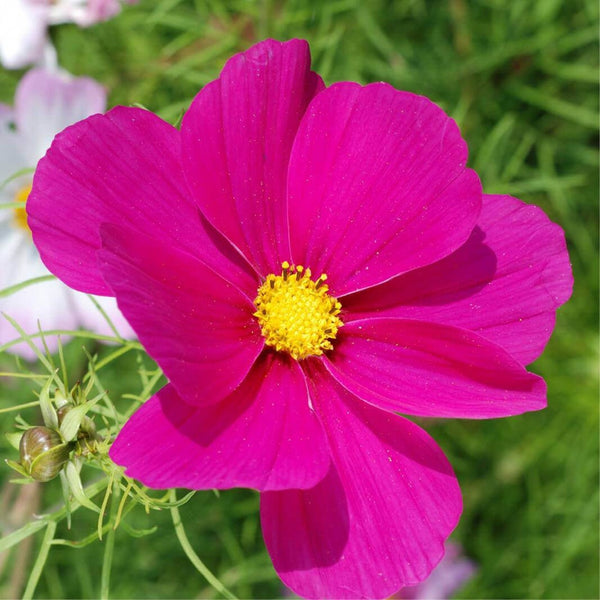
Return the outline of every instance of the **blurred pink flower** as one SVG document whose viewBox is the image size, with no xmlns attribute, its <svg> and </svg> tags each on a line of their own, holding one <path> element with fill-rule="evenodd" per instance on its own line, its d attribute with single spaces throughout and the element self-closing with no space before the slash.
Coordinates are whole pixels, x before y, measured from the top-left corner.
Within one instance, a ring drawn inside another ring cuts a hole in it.
<svg viewBox="0 0 600 600">
<path fill-rule="evenodd" d="M 71 287 L 91 293 L 113 295 L 150 355 L 160 364 L 170 382 L 130 418 L 111 448 L 111 458 L 146 485 L 157 488 L 184 487 L 196 489 L 248 487 L 260 490 L 263 534 L 277 573 L 294 592 L 307 597 L 382 597 L 424 580 L 443 556 L 445 540 L 456 525 L 462 508 L 458 482 L 441 450 L 423 429 L 396 414 L 468 418 L 503 417 L 545 407 L 545 383 L 523 367 L 540 355 L 553 329 L 555 309 L 570 296 L 572 280 L 563 232 L 538 209 L 507 196 L 482 195 L 477 174 L 466 168 L 467 148 L 455 123 L 430 100 L 380 83 L 363 86 L 343 81 L 328 88 L 312 70 L 307 43 L 295 40 L 283 44 L 269 39 L 228 60 L 219 79 L 201 89 L 184 118 L 180 132 L 146 110 L 120 107 L 77 124 L 60 133 L 38 168 L 28 208 L 34 239 L 48 267 Z"/>
<path fill-rule="evenodd" d="M 5 68 L 11 69 L 22 68 L 32 63 L 43 64 L 48 67 L 55 66 L 56 59 L 47 35 L 47 28 L 51 25 L 73 22 L 82 27 L 86 27 L 98 22 L 107 20 L 120 12 L 121 2 L 132 4 L 138 0 L 2 0 L 0 7 L 0 61 Z"/>
<path fill-rule="evenodd" d="M 449 541 L 445 547 L 445 553 L 442 559 L 425 580 L 414 586 L 405 587 L 391 596 L 389 600 L 449 600 L 475 575 L 477 568 L 474 562 L 462 555 L 460 546 Z M 294 598 L 299 597 L 286 587 L 283 590 L 283 597 Z"/>
<path fill-rule="evenodd" d="M 462 555 L 460 547 L 453 543 L 447 543 L 444 557 L 427 578 L 416 586 L 406 587 L 391 598 L 397 600 L 448 600 L 473 577 L 477 570 L 475 563 Z"/>
<path fill-rule="evenodd" d="M 4 183 L 0 189 L 0 203 L 9 203 L 18 200 L 26 202 L 32 181 L 32 172 L 13 177 L 19 172 L 34 167 L 49 147 L 55 134 L 67 126 L 92 114 L 105 111 L 106 93 L 102 86 L 90 78 L 75 78 L 66 74 L 35 69 L 28 72 L 20 82 L 16 92 L 14 111 L 10 106 L 0 104 L 0 183 Z M 86 295 L 72 290 L 57 280 L 41 282 L 0 299 L 0 310 L 14 318 L 30 335 L 38 332 L 38 318 L 45 329 L 75 329 L 82 326 L 100 333 L 113 335 L 106 321 Z M 26 222 L 25 203 L 22 208 L 0 209 L 0 289 L 4 289 L 26 280 L 50 274 L 41 261 Z M 130 329 L 111 298 L 99 298 L 100 303 L 124 334 L 132 334 Z M 0 345 L 18 337 L 17 333 L 5 318 L 0 316 Z M 32 359 L 35 355 L 25 343 L 10 347 L 10 351 Z M 57 347 L 56 337 L 49 336 L 46 341 L 52 351 Z"/>
</svg>

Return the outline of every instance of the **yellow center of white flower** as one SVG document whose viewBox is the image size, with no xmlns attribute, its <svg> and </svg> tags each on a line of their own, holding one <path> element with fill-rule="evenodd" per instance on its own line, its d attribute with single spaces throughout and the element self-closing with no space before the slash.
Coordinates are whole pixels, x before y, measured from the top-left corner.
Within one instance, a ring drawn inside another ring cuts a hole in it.
<svg viewBox="0 0 600 600">
<path fill-rule="evenodd" d="M 17 202 L 22 203 L 23 206 L 14 208 L 14 221 L 18 227 L 30 233 L 29 227 L 27 223 L 27 214 L 25 209 L 25 205 L 32 188 L 32 184 L 28 184 L 17 191 L 14 197 L 14 201 Z"/>
<path fill-rule="evenodd" d="M 289 353 L 294 359 L 299 360 L 312 356 L 318 356 L 333 348 L 331 341 L 335 339 L 338 329 L 344 325 L 339 316 L 342 307 L 339 301 L 328 294 L 328 287 L 325 283 L 327 277 L 323 273 L 315 282 L 311 278 L 311 270 L 300 265 L 292 266 L 287 262 L 283 262 L 281 275 L 270 274 L 259 288 L 254 304 L 257 310 L 254 314 L 257 318 L 267 345 L 272 346 L 275 350 Z"/>
</svg>

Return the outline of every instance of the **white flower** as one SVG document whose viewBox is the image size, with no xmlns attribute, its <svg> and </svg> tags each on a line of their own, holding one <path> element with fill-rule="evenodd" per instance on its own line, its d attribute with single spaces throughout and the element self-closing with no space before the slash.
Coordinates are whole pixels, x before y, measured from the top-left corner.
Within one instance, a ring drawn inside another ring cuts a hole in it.
<svg viewBox="0 0 600 600">
<path fill-rule="evenodd" d="M 21 68 L 32 63 L 48 66 L 53 66 L 56 62 L 54 50 L 48 38 L 47 29 L 50 25 L 73 22 L 82 27 L 87 27 L 101 21 L 108 20 L 120 11 L 120 0 L 0 0 L 0 61 L 4 67 L 11 69 Z M 130 5 L 138 0 L 122 0 Z"/>
<path fill-rule="evenodd" d="M 3 0 L 0 9 L 0 62 L 7 68 L 12 69 L 21 68 L 31 63 L 42 63 L 53 51 L 47 36 L 48 7 L 45 1 L 39 2 L 35 0 Z"/>
<path fill-rule="evenodd" d="M 106 105 L 106 92 L 98 83 L 88 78 L 74 78 L 65 73 L 52 72 L 34 68 L 24 76 L 16 91 L 14 109 L 0 103 L 0 184 L 18 172 L 35 166 L 51 144 L 54 135 L 69 125 L 92 114 L 105 111 Z M 34 284 L 7 296 L 0 296 L 0 310 L 15 319 L 29 335 L 38 332 L 38 319 L 43 330 L 86 328 L 102 334 L 114 335 L 103 317 L 86 294 L 73 291 L 56 279 Z M 49 275 L 39 256 L 26 223 L 25 203 L 22 208 L 0 208 L 0 290 L 33 278 Z M 0 189 L 0 204 L 26 200 L 31 186 L 33 173 L 29 172 L 12 179 Z M 116 306 L 113 298 L 97 298 L 101 305 L 123 336 L 132 337 L 132 332 Z M 18 334 L 6 319 L 0 316 L 0 345 L 17 338 Z M 33 351 L 24 342 L 9 349 L 27 358 L 33 358 Z M 49 335 L 46 339 L 51 351 L 57 348 L 57 338 Z"/>
</svg>

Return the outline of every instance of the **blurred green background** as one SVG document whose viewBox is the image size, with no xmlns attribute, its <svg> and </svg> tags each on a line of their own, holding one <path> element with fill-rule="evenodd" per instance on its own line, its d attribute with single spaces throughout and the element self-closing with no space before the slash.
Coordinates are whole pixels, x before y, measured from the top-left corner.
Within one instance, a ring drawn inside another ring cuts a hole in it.
<svg viewBox="0 0 600 600">
<path fill-rule="evenodd" d="M 575 276 L 574 298 L 558 313 L 556 329 L 543 357 L 530 367 L 548 381 L 548 410 L 491 422 L 439 421 L 424 424 L 451 460 L 464 492 L 464 516 L 453 537 L 479 566 L 478 575 L 459 592 L 460 598 L 598 598 L 598 493 L 598 4 L 596 0 L 492 0 L 406 1 L 362 0 L 314 1 L 142 0 L 111 21 L 83 30 L 67 24 L 51 31 L 61 65 L 73 74 L 93 76 L 110 90 L 109 104 L 141 104 L 176 124 L 198 89 L 217 76 L 226 58 L 263 38 L 306 38 L 311 44 L 314 67 L 328 83 L 346 79 L 365 83 L 379 80 L 430 97 L 456 119 L 470 148 L 470 166 L 477 170 L 487 193 L 509 193 L 541 207 L 565 229 Z M 261 540 L 257 494 L 244 490 L 198 493 L 181 510 L 193 548 L 225 585 L 241 597 L 278 597 L 283 593 Z M 127 524 L 142 529 L 157 526 L 155 533 L 139 538 L 117 530 L 110 590 L 112 598 L 170 598 L 215 597 L 214 591 L 188 561 L 176 539 L 168 511 L 146 513 L 140 508 L 127 515 Z M 98 598 L 104 544 L 97 541 L 83 548 L 53 547 L 35 595 L 41 598 Z M 102 381 L 119 407 L 128 406 L 123 393 L 140 393 L 140 357 L 131 352 L 102 373 Z M 19 595 L 41 539 L 35 538 L 1 559 L 0 595 Z M 33 399 L 30 384 L 1 378 L 0 408 Z M 59 527 L 59 537 L 80 541 L 95 529 L 95 516 L 78 510 L 71 531 Z M 59 485 L 55 482 L 31 490 L 41 513 L 60 501 Z M 21 72 L 0 70 L 0 101 L 10 103 Z M 0 521 L 17 508 L 15 491 L 4 482 L 0 499 Z M 67 346 L 69 362 L 84 361 L 80 339 Z M 0 371 L 15 370 L 15 359 L 0 355 Z M 2 431 L 12 431 L 13 414 L 0 414 Z M 2 457 L 17 458 L 2 436 L 0 446 Z M 8 467 L 0 466 L 2 483 L 13 476 Z"/>
</svg>

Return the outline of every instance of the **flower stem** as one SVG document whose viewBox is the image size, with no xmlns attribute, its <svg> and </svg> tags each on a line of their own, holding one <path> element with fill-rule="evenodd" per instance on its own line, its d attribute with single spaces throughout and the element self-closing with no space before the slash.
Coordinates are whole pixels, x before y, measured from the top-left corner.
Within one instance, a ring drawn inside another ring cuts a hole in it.
<svg viewBox="0 0 600 600">
<path fill-rule="evenodd" d="M 182 548 L 192 564 L 203 576 L 212 587 L 223 596 L 231 600 L 236 600 L 236 597 L 226 589 L 216 576 L 210 571 L 194 551 L 185 532 L 177 505 L 170 508 L 172 518 L 175 531 Z M 175 490 L 170 490 L 170 500 L 176 504 L 177 499 Z"/>
</svg>

